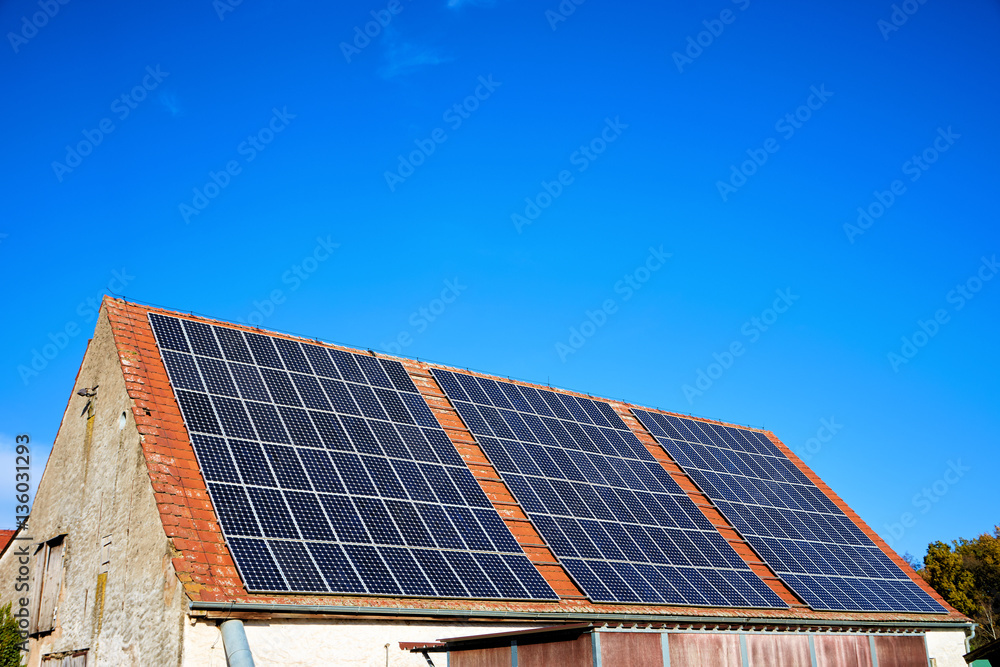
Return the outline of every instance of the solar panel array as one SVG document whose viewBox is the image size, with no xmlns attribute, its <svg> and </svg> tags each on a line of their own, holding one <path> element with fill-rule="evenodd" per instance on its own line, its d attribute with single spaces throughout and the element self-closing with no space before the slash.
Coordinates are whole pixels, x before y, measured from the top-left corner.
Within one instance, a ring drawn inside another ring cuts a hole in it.
<svg viewBox="0 0 1000 667">
<path fill-rule="evenodd" d="M 227 543 L 247 589 L 256 592 L 346 593 L 401 596 L 521 599 L 558 599 L 497 514 L 400 363 L 261 334 L 150 313 L 150 322 Z"/>
<path fill-rule="evenodd" d="M 633 413 L 779 577 L 811 607 L 818 610 L 923 612 L 944 613 L 944 609 L 882 552 L 795 464 L 764 435 L 753 431 L 634 409 Z"/>
<path fill-rule="evenodd" d="M 595 602 L 651 603 L 706 606 L 786 608 L 786 604 L 751 570 L 607 403 L 434 368 L 432 373 L 534 526 L 585 594 Z"/>
</svg>

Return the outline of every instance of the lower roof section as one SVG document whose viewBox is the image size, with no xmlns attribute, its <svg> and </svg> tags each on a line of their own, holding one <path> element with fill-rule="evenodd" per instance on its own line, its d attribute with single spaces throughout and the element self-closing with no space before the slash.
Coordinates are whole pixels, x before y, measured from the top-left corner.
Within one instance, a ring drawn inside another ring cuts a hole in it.
<svg viewBox="0 0 1000 667">
<path fill-rule="evenodd" d="M 358 606 L 331 604 L 304 605 L 291 601 L 283 603 L 190 601 L 190 614 L 218 618 L 361 618 L 378 618 L 386 620 L 414 620 L 421 619 L 555 624 L 564 623 L 658 625 L 665 627 L 681 626 L 696 629 L 728 630 L 752 626 L 762 629 L 796 628 L 817 630 L 825 628 L 847 630 L 895 629 L 970 628 L 974 623 L 960 616 L 898 614 L 852 614 L 821 612 L 806 614 L 760 610 L 747 614 L 734 610 L 648 607 L 632 608 L 628 607 L 592 606 L 573 608 L 566 606 L 543 609 L 512 609 L 500 604 L 482 605 L 473 610 L 466 605 L 452 608 L 376 605 L 380 600 L 371 599 L 368 607 L 358 600 Z"/>
</svg>

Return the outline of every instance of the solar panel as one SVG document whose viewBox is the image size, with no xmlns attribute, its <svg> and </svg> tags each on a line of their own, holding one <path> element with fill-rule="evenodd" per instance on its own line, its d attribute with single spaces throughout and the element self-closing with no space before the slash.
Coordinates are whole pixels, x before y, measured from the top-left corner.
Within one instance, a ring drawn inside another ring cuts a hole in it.
<svg viewBox="0 0 1000 667">
<path fill-rule="evenodd" d="M 796 465 L 764 435 L 753 431 L 635 409 L 633 413 L 771 568 L 800 597 L 813 609 L 837 611 L 884 611 L 945 613 L 944 609 L 900 569 Z"/>
<path fill-rule="evenodd" d="M 707 606 L 783 608 L 787 606 L 744 562 L 606 402 L 432 368 L 433 375 L 527 516 L 582 591 L 594 602 L 650 603 Z"/>
<path fill-rule="evenodd" d="M 149 319 L 224 536 L 248 591 L 519 599 L 557 599 L 493 508 L 400 363 L 271 336 L 151 313 Z"/>
</svg>

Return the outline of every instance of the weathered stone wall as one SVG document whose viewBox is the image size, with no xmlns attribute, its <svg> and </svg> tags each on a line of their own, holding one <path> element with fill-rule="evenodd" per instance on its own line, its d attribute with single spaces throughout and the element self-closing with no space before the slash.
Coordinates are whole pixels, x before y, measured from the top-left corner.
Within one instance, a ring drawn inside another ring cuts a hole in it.
<svg viewBox="0 0 1000 667">
<path fill-rule="evenodd" d="M 39 666 L 42 655 L 90 649 L 90 665 L 115 665 L 170 666 L 179 664 L 182 626 L 187 603 L 173 569 L 171 548 L 162 527 L 118 357 L 107 316 L 102 312 L 74 389 L 99 385 L 91 410 L 85 410 L 88 398 L 72 395 L 38 489 L 27 528 L 20 535 L 31 535 L 33 544 L 66 533 L 63 577 L 55 631 L 32 641 L 28 667 Z M 20 543 L 13 544 L 0 561 L 0 600 L 17 599 L 14 589 L 18 566 L 16 552 Z M 101 596 L 99 581 L 107 579 Z"/>
</svg>

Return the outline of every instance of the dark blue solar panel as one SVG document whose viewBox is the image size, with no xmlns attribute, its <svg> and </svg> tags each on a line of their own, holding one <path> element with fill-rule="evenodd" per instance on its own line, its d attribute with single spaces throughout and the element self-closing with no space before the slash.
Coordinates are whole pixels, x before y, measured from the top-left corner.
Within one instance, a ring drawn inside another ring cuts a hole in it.
<svg viewBox="0 0 1000 667">
<path fill-rule="evenodd" d="M 401 393 L 400 397 L 408 409 L 414 420 L 420 426 L 432 427 L 437 427 L 439 423 L 427 405 L 426 401 L 420 396 L 416 394 L 405 393 Z"/>
<path fill-rule="evenodd" d="M 343 546 L 349 559 L 357 571 L 369 591 L 376 594 L 393 595 L 401 595 L 402 591 L 391 571 L 380 555 L 380 550 L 369 546 L 349 544 Z"/>
<path fill-rule="evenodd" d="M 212 328 L 208 325 L 188 320 L 182 320 L 182 324 L 185 331 L 193 353 L 202 356 L 209 357 L 222 358 L 222 353 L 213 333 Z"/>
<path fill-rule="evenodd" d="M 394 387 L 402 392 L 415 393 L 419 393 L 409 375 L 401 363 L 397 361 L 385 359 L 379 359 L 380 362 L 386 374 Z"/>
<path fill-rule="evenodd" d="M 268 546 L 268 540 L 243 538 L 235 537 L 227 541 L 234 560 L 238 564 L 247 589 L 264 592 L 275 591 L 287 591 L 290 587 L 284 578 Z"/>
<path fill-rule="evenodd" d="M 219 520 L 244 583 L 250 591 L 531 599 L 557 599 L 492 506 L 401 363 L 252 332 L 153 314 L 149 318 Z"/>
<path fill-rule="evenodd" d="M 190 430 L 205 433 L 222 435 L 222 432 L 207 394 L 177 389 L 175 393 L 184 419 Z"/>
<path fill-rule="evenodd" d="M 272 341 L 271 337 L 249 332 L 243 332 L 245 338 L 257 365 L 279 369 L 283 368 L 283 366 Z"/>
<path fill-rule="evenodd" d="M 277 540 L 269 544 L 282 570 L 291 590 L 307 592 L 327 592 L 328 588 L 321 576 L 311 556 L 303 543 Z"/>
<path fill-rule="evenodd" d="M 238 389 L 240 395 L 243 399 L 257 401 L 269 402 L 271 399 L 264 384 L 259 372 L 255 367 L 242 364 L 228 364 Z"/>
<path fill-rule="evenodd" d="M 266 385 L 274 402 L 278 404 L 292 406 L 300 406 L 301 402 L 292 384 L 288 374 L 283 371 L 267 368 L 261 368 L 260 370 Z"/>
<path fill-rule="evenodd" d="M 236 438 L 255 438 L 256 436 L 248 417 L 246 410 L 241 401 L 221 396 L 212 396 L 211 401 L 222 425 L 223 431 L 226 436 Z"/>
<path fill-rule="evenodd" d="M 341 377 L 329 355 L 326 349 L 318 346 L 310 345 L 303 345 L 302 349 L 308 359 L 313 372 L 318 376 L 339 379 Z"/>
<path fill-rule="evenodd" d="M 307 408 L 326 411 L 332 411 L 333 409 L 323 392 L 317 379 L 312 376 L 293 373 L 291 377 L 298 393 Z"/>
<path fill-rule="evenodd" d="M 393 385 L 377 358 L 371 356 L 361 355 L 354 355 L 354 359 L 357 361 L 370 385 L 381 387 L 393 388 Z"/>
<path fill-rule="evenodd" d="M 356 383 L 367 384 L 367 380 L 363 375 L 354 355 L 343 350 L 329 349 L 327 351 L 333 359 L 343 379 Z"/>
<path fill-rule="evenodd" d="M 209 482 L 208 487 L 214 502 L 215 509 L 220 521 L 232 526 L 239 534 L 250 536 L 260 536 L 262 533 L 249 499 L 244 488 L 225 484 L 216 484 Z"/>
<path fill-rule="evenodd" d="M 151 324 L 154 328 L 156 335 L 159 348 L 164 349 L 186 352 L 190 351 L 181 323 L 181 319 L 150 313 L 149 317 Z"/>
<path fill-rule="evenodd" d="M 241 332 L 232 329 L 216 327 L 212 327 L 220 343 L 223 350 L 224 356 L 227 360 L 245 363 L 252 364 L 253 360 Z M 154 325 L 154 334 L 156 331 L 155 322 L 151 317 L 151 321 Z"/>
<path fill-rule="evenodd" d="M 400 548 L 384 548 L 382 554 L 406 595 L 427 597 L 436 595 L 435 589 L 421 568 L 412 555 L 410 551 Z"/>
<path fill-rule="evenodd" d="M 306 545 L 321 574 L 327 583 L 329 591 L 337 593 L 348 593 L 364 589 L 356 570 L 346 556 L 341 545 L 327 542 L 307 542 Z"/>
<path fill-rule="evenodd" d="M 163 350 L 164 360 L 169 359 L 171 364 L 175 370 L 174 375 L 176 379 L 174 386 L 179 389 L 188 389 L 196 391 L 204 391 L 204 385 L 197 367 L 192 356 L 185 354 L 181 354 L 167 350 Z"/>
<path fill-rule="evenodd" d="M 191 439 L 199 444 L 197 457 L 206 481 L 215 481 L 240 484 L 240 477 L 225 439 L 198 434 L 194 434 Z"/>
<path fill-rule="evenodd" d="M 430 580 L 441 595 L 460 597 L 466 597 L 470 595 L 440 551 L 421 549 L 414 549 L 412 552 L 415 558 L 420 564 Z"/>
<path fill-rule="evenodd" d="M 285 366 L 288 370 L 302 373 L 312 373 L 312 370 L 301 348 L 297 342 L 286 339 L 271 337 Z"/>
<path fill-rule="evenodd" d="M 211 358 L 201 357 L 196 357 L 202 376 L 205 380 L 208 393 L 234 397 L 238 396 L 236 387 L 226 368 L 226 364 L 219 360 Z"/>
<path fill-rule="evenodd" d="M 763 434 L 749 430 L 635 409 L 633 413 L 771 568 L 807 605 L 820 610 L 853 611 L 885 611 L 945 613 L 944 609 L 892 562 L 810 479 Z M 735 580 L 725 580 L 747 600 L 760 592 L 755 589 L 747 590 Z M 726 588 L 721 582 L 712 581 L 716 589 Z"/>
<path fill-rule="evenodd" d="M 259 439 L 264 441 L 284 443 L 288 443 L 289 439 L 279 418 L 276 406 L 272 405 L 247 401 L 245 405 L 250 414 L 252 423 L 256 429 Z M 185 414 L 185 421 L 188 426 L 189 430 L 197 430 L 196 426 L 192 427 Z"/>
<path fill-rule="evenodd" d="M 432 368 L 434 376 L 510 490 L 557 557 L 587 596 L 599 602 L 632 602 L 704 605 L 709 598 L 714 605 L 745 607 L 783 607 L 787 606 L 745 564 L 609 405 L 590 399 Z M 711 589 L 710 595 L 689 594 L 690 582 L 682 592 L 668 581 L 677 571 L 663 569 L 671 565 L 683 565 L 693 573 L 689 578 L 698 586 Z M 756 581 L 758 591 L 753 595 L 745 595 L 727 581 Z M 727 578 L 717 579 L 717 587 L 698 574 L 699 570 L 725 572 Z M 470 537 L 460 526 L 459 533 L 469 541 Z"/>
</svg>

